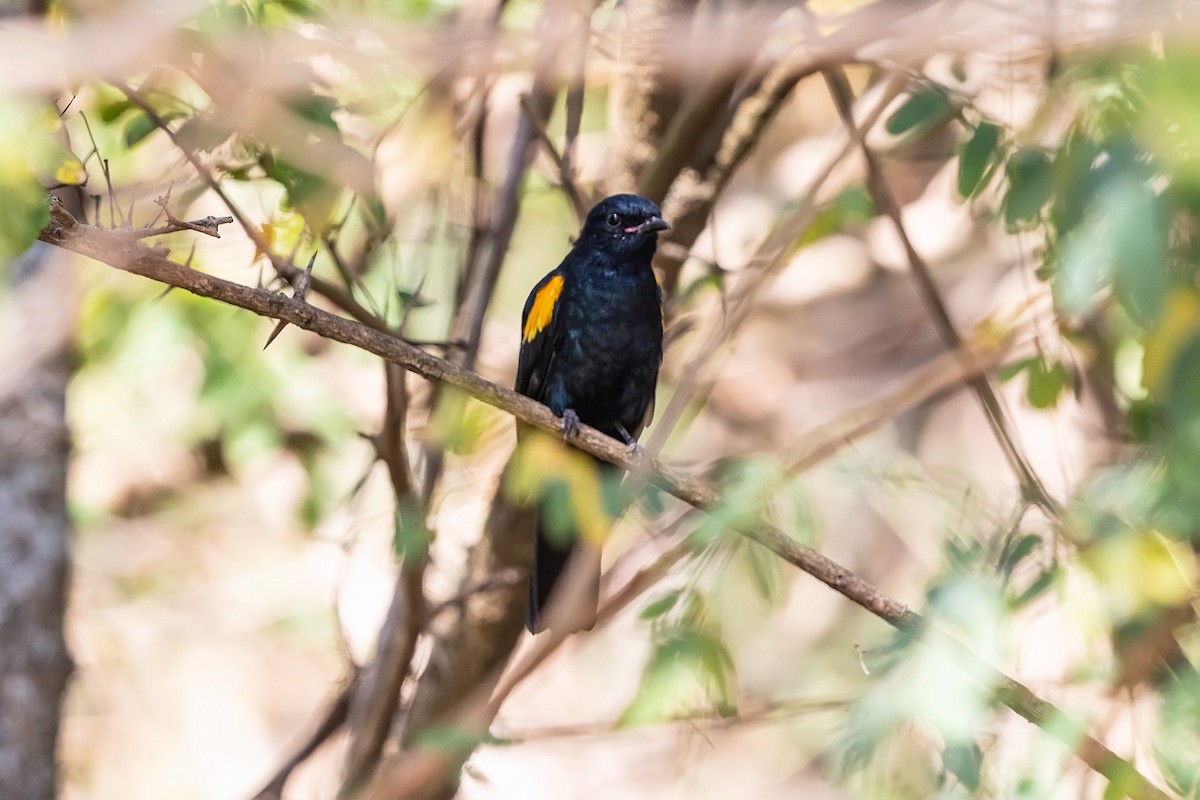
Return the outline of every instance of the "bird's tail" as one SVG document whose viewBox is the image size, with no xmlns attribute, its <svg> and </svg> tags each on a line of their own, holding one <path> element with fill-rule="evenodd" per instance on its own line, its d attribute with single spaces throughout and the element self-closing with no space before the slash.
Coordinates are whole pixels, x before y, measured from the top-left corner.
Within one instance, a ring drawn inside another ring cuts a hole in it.
<svg viewBox="0 0 1200 800">
<path fill-rule="evenodd" d="M 548 523 L 553 519 L 571 518 L 560 509 L 548 509 L 549 502 L 572 503 L 561 495 L 551 499 L 543 496 L 536 516 L 534 549 L 530 570 L 526 627 L 534 634 L 560 623 L 570 632 L 592 629 L 598 608 L 600 573 L 599 546 L 579 531 L 577 526 L 562 535 L 548 530 Z M 593 458 L 601 487 L 620 473 L 612 465 Z M 552 600 L 554 604 L 552 615 L 547 616 Z"/>
</svg>

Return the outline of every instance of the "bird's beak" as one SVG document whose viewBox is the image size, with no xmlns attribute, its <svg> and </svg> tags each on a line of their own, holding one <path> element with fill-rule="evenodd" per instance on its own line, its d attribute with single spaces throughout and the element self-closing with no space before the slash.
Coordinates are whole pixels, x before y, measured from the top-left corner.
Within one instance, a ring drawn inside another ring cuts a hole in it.
<svg viewBox="0 0 1200 800">
<path fill-rule="evenodd" d="M 643 233 L 670 230 L 670 225 L 660 217 L 656 216 L 652 216 L 638 226 L 638 232 Z"/>
</svg>

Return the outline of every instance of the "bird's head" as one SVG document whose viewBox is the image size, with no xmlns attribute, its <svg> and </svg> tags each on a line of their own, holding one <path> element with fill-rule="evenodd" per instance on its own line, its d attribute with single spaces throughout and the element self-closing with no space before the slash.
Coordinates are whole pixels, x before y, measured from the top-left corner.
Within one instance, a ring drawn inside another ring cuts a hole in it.
<svg viewBox="0 0 1200 800">
<path fill-rule="evenodd" d="M 619 256 L 630 256 L 641 253 L 653 254 L 659 231 L 667 230 L 670 226 L 662 219 L 660 210 L 656 204 L 642 196 L 630 194 L 621 194 L 608 197 L 593 207 L 587 215 L 579 240 Z"/>
</svg>

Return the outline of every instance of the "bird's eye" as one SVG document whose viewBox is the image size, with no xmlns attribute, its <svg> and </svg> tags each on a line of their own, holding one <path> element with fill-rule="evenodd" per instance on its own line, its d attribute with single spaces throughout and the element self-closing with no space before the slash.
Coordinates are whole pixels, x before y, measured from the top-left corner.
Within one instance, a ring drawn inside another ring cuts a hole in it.
<svg viewBox="0 0 1200 800">
<path fill-rule="evenodd" d="M 620 215 L 614 212 L 609 214 L 607 218 L 607 222 L 609 226 L 616 227 L 620 225 L 621 221 Z"/>
</svg>

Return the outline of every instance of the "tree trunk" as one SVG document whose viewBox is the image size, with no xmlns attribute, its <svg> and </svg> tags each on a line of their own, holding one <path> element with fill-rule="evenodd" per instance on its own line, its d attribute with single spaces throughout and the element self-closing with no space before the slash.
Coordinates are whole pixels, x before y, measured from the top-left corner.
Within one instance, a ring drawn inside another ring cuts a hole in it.
<svg viewBox="0 0 1200 800">
<path fill-rule="evenodd" d="M 65 491 L 68 438 L 65 417 L 65 392 L 71 364 L 69 278 L 64 254 L 39 243 L 7 266 L 0 295 L 0 648 L 0 797 L 18 800 L 52 800 L 56 794 L 57 777 L 56 758 L 60 703 L 72 665 L 63 637 L 69 525 Z"/>
</svg>

